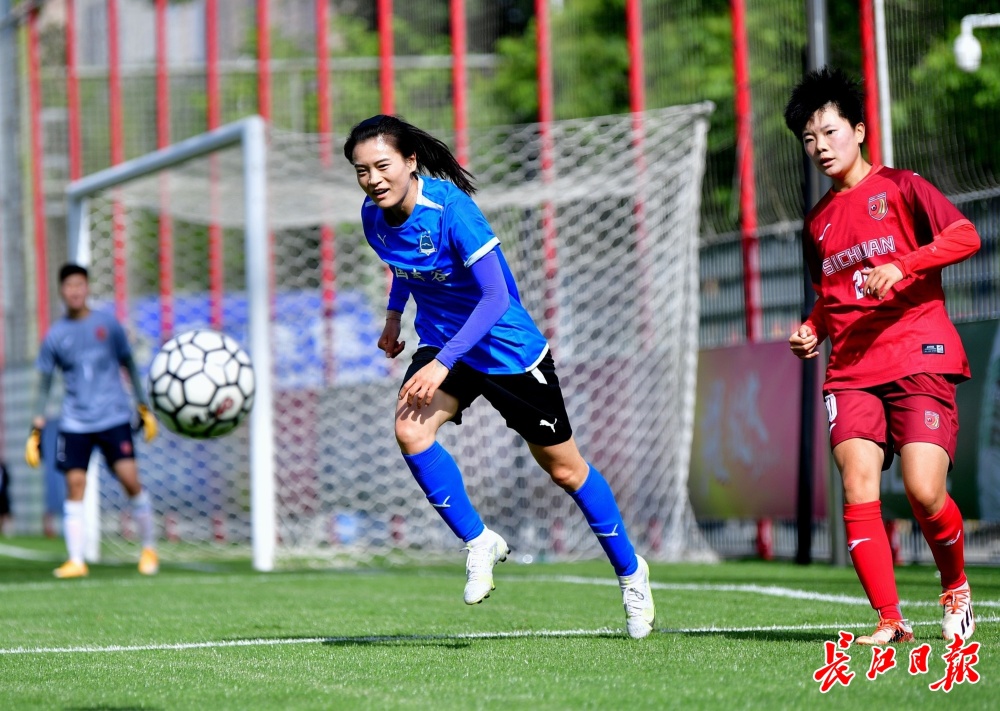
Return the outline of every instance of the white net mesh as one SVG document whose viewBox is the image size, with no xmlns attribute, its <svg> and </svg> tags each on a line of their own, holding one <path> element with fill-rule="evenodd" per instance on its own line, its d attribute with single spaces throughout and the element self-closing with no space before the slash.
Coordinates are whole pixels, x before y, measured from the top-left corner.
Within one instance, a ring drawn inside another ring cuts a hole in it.
<svg viewBox="0 0 1000 711">
<path fill-rule="evenodd" d="M 539 168 L 542 142 L 539 125 L 489 129 L 473 135 L 471 167 L 482 190 L 475 197 L 500 239 L 527 308 L 549 336 L 580 450 L 609 478 L 637 548 L 655 558 L 676 559 L 704 552 L 687 496 L 698 324 L 698 213 L 710 103 L 645 112 L 640 142 L 630 115 L 558 122 L 551 125 L 554 169 L 544 177 Z M 268 152 L 268 209 L 271 228 L 275 453 L 279 562 L 405 556 L 408 551 L 456 551 L 459 545 L 425 500 L 401 459 L 392 431 L 394 396 L 416 341 L 410 307 L 403 324 L 407 353 L 390 363 L 375 346 L 382 325 L 388 282 L 384 268 L 364 242 L 358 218 L 362 195 L 337 142 L 326 137 L 271 131 Z M 93 298 L 120 311 L 144 366 L 165 338 L 161 292 L 173 293 L 173 333 L 204 325 L 221 328 L 246 346 L 241 151 L 231 148 L 90 197 L 91 274 Z M 439 438 L 462 468 L 470 495 L 488 525 L 504 535 L 520 556 L 599 557 L 601 549 L 571 499 L 535 464 L 523 442 L 484 401 L 472 405 L 462 426 L 445 425 Z M 164 557 L 245 552 L 250 530 L 247 428 L 209 442 L 186 440 L 166 432 L 149 446 L 139 442 L 140 471 L 162 525 Z M 117 486 L 102 485 L 102 532 L 105 555 L 125 555 L 131 528 L 121 512 L 128 509 Z M 114 206 L 122 216 L 115 278 Z M 172 260 L 173 286 L 164 290 L 161 275 Z M 170 214 L 171 237 L 165 241 L 161 215 Z M 212 234 L 223 247 L 213 261 Z"/>
</svg>

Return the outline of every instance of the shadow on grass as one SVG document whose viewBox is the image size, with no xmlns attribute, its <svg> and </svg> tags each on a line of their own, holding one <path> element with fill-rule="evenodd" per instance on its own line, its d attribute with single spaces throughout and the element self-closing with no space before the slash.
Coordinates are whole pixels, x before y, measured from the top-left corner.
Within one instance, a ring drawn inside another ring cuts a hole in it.
<svg viewBox="0 0 1000 711">
<path fill-rule="evenodd" d="M 681 635 L 691 637 L 714 637 L 742 641 L 775 642 L 796 642 L 819 643 L 837 639 L 836 631 L 829 630 L 750 630 L 744 631 L 722 630 L 716 631 L 656 630 L 661 633 Z"/>
<path fill-rule="evenodd" d="M 322 644 L 329 646 L 437 646 L 456 649 L 469 648 L 475 641 L 498 641 L 528 639 L 577 639 L 581 638 L 598 639 L 623 638 L 623 632 L 611 630 L 587 630 L 561 632 L 553 631 L 544 633 L 527 631 L 443 634 L 435 635 L 429 634 L 354 636 L 323 639 Z"/>
<path fill-rule="evenodd" d="M 507 641 L 529 639 L 628 639 L 623 631 L 607 630 L 538 631 L 507 631 L 437 634 L 364 635 L 332 636 L 327 637 L 302 635 L 273 638 L 274 643 L 284 644 L 300 642 L 304 644 L 313 643 L 331 647 L 416 646 L 455 649 L 467 649 L 476 641 Z M 258 638 L 227 639 L 226 644 L 235 646 L 268 643 L 268 638 Z"/>
<path fill-rule="evenodd" d="M 368 647 L 372 646 L 423 647 L 435 647 L 456 650 L 469 649 L 472 645 L 472 640 L 464 639 L 449 639 L 443 637 L 439 639 L 431 639 L 414 636 L 415 637 L 375 637 L 341 638 L 326 640 L 321 643 L 325 646 L 336 647 Z"/>
<path fill-rule="evenodd" d="M 567 639 L 616 640 L 629 641 L 623 630 L 574 630 L 562 632 L 557 631 L 535 632 L 529 631 L 435 634 L 387 635 L 367 635 L 324 637 L 315 636 L 281 637 L 282 641 L 300 639 L 304 643 L 311 641 L 329 647 L 433 647 L 457 650 L 469 649 L 477 641 L 489 642 L 523 640 Z M 712 630 L 696 631 L 658 628 L 649 639 L 658 638 L 662 640 L 672 637 L 711 638 L 746 641 L 786 643 L 793 642 L 820 643 L 837 638 L 836 632 L 831 630 L 766 630 L 754 631 Z"/>
</svg>

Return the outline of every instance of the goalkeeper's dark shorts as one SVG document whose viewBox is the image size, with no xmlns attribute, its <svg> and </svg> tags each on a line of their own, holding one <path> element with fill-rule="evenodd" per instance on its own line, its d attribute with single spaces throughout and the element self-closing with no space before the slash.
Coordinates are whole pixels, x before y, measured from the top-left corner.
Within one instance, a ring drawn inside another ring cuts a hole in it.
<svg viewBox="0 0 1000 711">
<path fill-rule="evenodd" d="M 452 368 L 439 388 L 459 401 L 458 413 L 450 420 L 456 424 L 462 424 L 462 412 L 481 395 L 504 417 L 507 427 L 517 432 L 530 444 L 542 446 L 561 444 L 571 439 L 572 431 L 551 353 L 547 353 L 541 362 L 533 369 L 525 373 L 506 375 L 488 375 L 459 362 Z M 416 351 L 403 379 L 404 384 L 421 368 L 432 361 L 440 349 L 424 345 Z"/>
<path fill-rule="evenodd" d="M 59 471 L 65 472 L 75 469 L 87 469 L 92 452 L 95 447 L 100 449 L 108 466 L 112 467 L 118 460 L 135 458 L 131 426 L 128 422 L 99 432 L 87 433 L 76 433 L 60 431 L 57 438 L 56 467 Z"/>
</svg>

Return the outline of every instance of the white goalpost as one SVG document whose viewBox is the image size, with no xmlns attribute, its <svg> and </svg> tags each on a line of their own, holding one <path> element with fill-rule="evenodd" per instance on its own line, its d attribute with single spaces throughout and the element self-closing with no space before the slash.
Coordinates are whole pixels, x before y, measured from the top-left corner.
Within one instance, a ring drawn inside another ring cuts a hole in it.
<svg viewBox="0 0 1000 711">
<path fill-rule="evenodd" d="M 255 569 L 266 571 L 274 566 L 275 530 L 273 432 L 271 418 L 272 394 L 270 346 L 271 334 L 268 298 L 266 132 L 264 119 L 252 116 L 152 153 L 87 176 L 67 186 L 68 253 L 78 265 L 92 266 L 90 198 L 136 179 L 166 170 L 195 158 L 237 145 L 241 148 L 243 165 L 243 200 L 246 264 L 246 291 L 248 302 L 248 344 L 257 372 L 255 404 L 249 419 L 251 450 L 249 458 L 252 495 L 252 556 Z M 89 466 L 85 503 L 87 515 L 87 553 L 90 560 L 100 560 L 101 531 L 99 461 L 95 453 Z"/>
<path fill-rule="evenodd" d="M 391 362 L 377 348 L 390 278 L 364 241 L 360 225 L 361 190 L 340 151 L 341 138 L 279 131 L 254 116 L 78 180 L 69 186 L 69 254 L 90 267 L 93 305 L 115 311 L 127 329 L 143 372 L 162 342 L 190 328 L 216 327 L 239 340 L 254 361 L 258 387 L 249 425 L 219 439 L 195 441 L 164 431 L 153 443 L 136 442 L 141 478 L 155 505 L 164 562 L 246 555 L 248 544 L 257 570 L 287 565 L 405 561 L 455 553 L 460 547 L 423 497 L 400 457 L 392 432 L 392 403 L 416 341 L 411 303 L 403 319 L 405 353 Z M 475 197 L 494 229 L 521 288 L 521 299 L 549 338 L 580 449 L 610 480 L 637 548 L 652 559 L 674 560 L 711 555 L 697 529 L 687 492 L 698 341 L 698 219 L 710 103 L 621 115 L 473 131 L 469 166 L 480 188 Z M 465 414 L 465 426 L 444 426 L 439 437 L 460 464 L 472 501 L 523 561 L 596 557 L 601 550 L 570 498 L 547 479 L 522 442 L 486 404 L 476 402 Z M 137 550 L 127 505 L 117 486 L 92 486 L 110 474 L 96 462 L 91 484 L 94 554 L 125 558 Z M 543 151 L 551 149 L 551 170 L 541 170 Z"/>
</svg>

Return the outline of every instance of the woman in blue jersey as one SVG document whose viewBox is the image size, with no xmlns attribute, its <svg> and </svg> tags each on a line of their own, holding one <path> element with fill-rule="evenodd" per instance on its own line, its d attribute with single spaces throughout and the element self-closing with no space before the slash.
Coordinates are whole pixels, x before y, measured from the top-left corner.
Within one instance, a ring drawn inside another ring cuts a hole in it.
<svg viewBox="0 0 1000 711">
<path fill-rule="evenodd" d="M 460 425 L 463 411 L 481 394 L 505 419 L 507 426 L 521 434 L 537 462 L 578 504 L 618 574 L 630 637 L 643 638 L 653 630 L 654 610 L 647 563 L 634 552 L 612 491 L 603 476 L 582 457 L 575 444 L 548 344 L 521 303 L 516 284 L 491 227 L 472 199 L 474 177 L 463 168 L 443 142 L 394 116 L 378 115 L 354 126 L 343 150 L 356 171 L 358 183 L 367 196 L 362 206 L 362 223 L 368 243 L 393 272 L 385 323 L 378 345 L 390 359 L 399 356 L 406 344 L 399 341 L 401 316 L 411 296 L 416 306 L 415 327 L 420 340 L 399 392 L 395 416 L 395 435 L 407 465 L 430 502 L 468 550 L 465 603 L 478 604 L 494 590 L 493 567 L 510 553 L 504 538 L 486 527 L 467 496 L 462 476 L 452 456 L 435 440 L 438 429 L 449 420 Z"/>
</svg>

